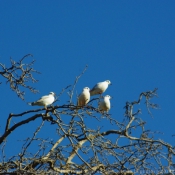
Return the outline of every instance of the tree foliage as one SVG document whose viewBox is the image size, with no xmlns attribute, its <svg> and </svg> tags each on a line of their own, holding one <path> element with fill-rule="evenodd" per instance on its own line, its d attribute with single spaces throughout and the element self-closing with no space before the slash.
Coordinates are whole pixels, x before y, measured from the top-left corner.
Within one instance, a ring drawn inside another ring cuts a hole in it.
<svg viewBox="0 0 175 175">
<path fill-rule="evenodd" d="M 63 89 L 57 97 L 58 98 L 64 93 L 68 94 L 67 104 L 57 105 L 57 101 L 47 109 L 41 108 L 34 110 L 23 111 L 17 114 L 10 113 L 7 119 L 4 133 L 0 136 L 1 152 L 0 173 L 12 172 L 17 174 L 34 173 L 41 173 L 46 174 L 50 173 L 67 174 L 96 174 L 97 172 L 103 174 L 130 174 L 138 172 L 149 172 L 148 175 L 152 172 L 160 173 L 175 170 L 173 162 L 175 151 L 173 146 L 161 140 L 156 140 L 154 131 L 145 130 L 146 122 L 141 119 L 141 109 L 138 109 L 138 106 L 143 100 L 150 115 L 151 115 L 151 109 L 157 109 L 157 105 L 151 102 L 152 98 L 157 97 L 157 89 L 150 91 L 140 93 L 137 101 L 126 102 L 125 108 L 124 118 L 122 122 L 117 122 L 116 117 L 107 113 L 103 113 L 93 104 L 98 102 L 100 97 L 94 98 L 85 106 L 81 108 L 76 105 L 72 100 L 75 93 L 76 86 L 80 77 L 82 76 L 87 67 L 86 67 L 82 74 L 76 77 L 74 84 Z M 26 65 L 25 60 L 32 55 L 28 54 L 17 62 L 11 60 L 11 65 L 9 68 L 0 63 L 1 69 L 0 74 L 2 78 L 5 78 L 11 89 L 23 100 L 25 96 L 25 90 L 27 89 L 36 94 L 36 89 L 31 86 L 29 82 L 37 82 L 32 74 L 39 72 L 33 69 L 34 60 Z M 9 136 L 18 129 L 31 123 L 36 121 L 36 119 L 40 119 L 40 125 L 36 128 L 34 133 L 30 136 L 26 135 L 26 138 L 19 153 L 11 157 L 5 157 L 5 149 Z M 56 125 L 56 130 L 55 134 L 58 139 L 53 141 L 52 138 L 38 137 L 38 134 L 44 126 L 45 123 L 51 123 L 50 127 Z M 103 126 L 92 128 L 85 122 L 88 117 L 94 122 L 101 123 L 101 121 L 110 122 L 111 126 L 110 129 L 104 131 Z M 38 150 L 35 152 L 28 149 L 37 142 Z M 16 118 L 20 118 L 20 121 L 13 123 Z M 25 120 L 22 116 L 28 116 Z"/>
</svg>

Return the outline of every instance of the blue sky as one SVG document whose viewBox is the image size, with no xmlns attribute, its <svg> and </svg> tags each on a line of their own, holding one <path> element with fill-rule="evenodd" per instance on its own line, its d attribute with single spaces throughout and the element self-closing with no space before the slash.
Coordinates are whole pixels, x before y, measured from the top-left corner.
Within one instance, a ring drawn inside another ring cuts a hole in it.
<svg viewBox="0 0 175 175">
<path fill-rule="evenodd" d="M 42 73 L 34 76 L 40 81 L 34 85 L 40 92 L 40 94 L 32 94 L 27 90 L 24 102 L 15 95 L 4 82 L 1 86 L 1 101 L 0 134 L 4 132 L 5 123 L 9 113 L 18 113 L 38 107 L 28 106 L 26 102 L 37 100 L 41 96 L 47 94 L 51 91 L 58 93 L 66 86 L 74 83 L 75 77 L 81 73 L 86 65 L 88 65 L 88 69 L 79 81 L 76 87 L 76 92 L 79 94 L 83 88 L 87 86 L 91 88 L 98 82 L 109 79 L 112 84 L 105 93 L 113 97 L 111 103 L 113 107 L 110 111 L 113 117 L 119 121 L 123 121 L 124 107 L 126 101 L 136 100 L 141 92 L 151 90 L 157 87 L 159 97 L 153 101 L 159 104 L 160 109 L 153 111 L 154 118 L 150 117 L 144 109 L 141 118 L 147 121 L 147 129 L 164 132 L 164 135 L 157 135 L 157 138 L 161 138 L 174 145 L 175 139 L 170 136 L 175 133 L 174 128 L 174 113 L 175 105 L 174 101 L 175 95 L 174 91 L 175 87 L 175 22 L 175 1 L 171 0 L 167 1 L 150 0 L 144 1 L 137 0 L 125 1 L 62 1 L 48 1 L 44 0 L 36 1 L 5 1 L 0 1 L 0 62 L 8 66 L 10 57 L 17 61 L 25 55 L 31 53 L 34 57 L 29 59 L 35 59 L 36 61 L 34 68 Z M 24 132 L 16 130 L 11 137 L 15 140 L 33 130 L 39 124 L 34 122 L 31 125 L 22 127 Z M 64 94 L 58 103 L 60 105 L 66 103 L 68 96 Z M 46 138 L 49 130 L 55 130 L 54 126 L 48 125 L 45 130 Z M 105 129 L 111 128 L 110 124 L 102 123 Z M 101 124 L 97 122 L 93 126 L 98 126 Z M 18 144 L 9 140 L 9 143 Z M 74 95 L 74 103 L 77 99 Z M 21 120 L 17 118 L 15 121 Z M 12 151 L 7 149 L 8 152 Z"/>
</svg>

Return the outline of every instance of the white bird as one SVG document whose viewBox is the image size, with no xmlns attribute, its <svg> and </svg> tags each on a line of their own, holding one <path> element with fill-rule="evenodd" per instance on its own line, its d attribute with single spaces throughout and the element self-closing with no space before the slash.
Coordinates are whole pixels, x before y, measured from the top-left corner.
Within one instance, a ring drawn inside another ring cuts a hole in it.
<svg viewBox="0 0 175 175">
<path fill-rule="evenodd" d="M 49 95 L 43 96 L 38 100 L 34 102 L 30 103 L 27 104 L 34 106 L 36 105 L 37 106 L 44 106 L 46 110 L 47 108 L 47 106 L 53 103 L 55 99 L 54 95 L 55 97 L 55 93 L 54 92 L 50 92 Z"/>
<path fill-rule="evenodd" d="M 108 95 L 104 96 L 104 99 L 103 100 L 99 102 L 99 110 L 104 112 L 104 111 L 108 112 L 110 109 L 110 101 L 111 97 Z"/>
<path fill-rule="evenodd" d="M 85 106 L 90 100 L 90 88 L 89 87 L 85 87 L 84 89 L 83 87 L 83 90 L 79 96 L 78 99 L 78 104 L 77 102 L 78 106 Z"/>
<path fill-rule="evenodd" d="M 110 86 L 111 82 L 109 80 L 105 80 L 107 81 L 97 83 L 90 91 L 90 94 L 91 96 L 101 94 L 105 92 L 108 87 L 109 84 Z"/>
</svg>

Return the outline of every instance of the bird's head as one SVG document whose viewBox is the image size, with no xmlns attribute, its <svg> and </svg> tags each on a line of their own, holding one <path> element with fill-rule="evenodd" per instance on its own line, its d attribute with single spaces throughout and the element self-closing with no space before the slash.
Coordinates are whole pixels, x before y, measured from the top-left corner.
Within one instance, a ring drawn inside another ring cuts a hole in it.
<svg viewBox="0 0 175 175">
<path fill-rule="evenodd" d="M 111 80 L 108 80 L 104 81 L 108 83 L 108 85 L 112 85 L 113 84 L 109 81 Z"/>
<path fill-rule="evenodd" d="M 90 88 L 89 87 L 85 87 L 84 89 L 83 87 L 83 90 L 87 90 L 90 91 Z"/>
<path fill-rule="evenodd" d="M 111 99 L 112 97 L 108 95 L 104 96 L 104 98 L 106 98 Z"/>
<path fill-rule="evenodd" d="M 49 95 L 55 96 L 56 94 L 54 92 L 50 92 Z"/>
</svg>

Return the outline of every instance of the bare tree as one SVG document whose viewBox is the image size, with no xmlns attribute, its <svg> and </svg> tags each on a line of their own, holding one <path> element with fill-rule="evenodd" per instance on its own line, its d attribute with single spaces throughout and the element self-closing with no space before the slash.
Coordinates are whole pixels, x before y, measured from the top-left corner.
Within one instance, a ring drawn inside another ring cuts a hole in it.
<svg viewBox="0 0 175 175">
<path fill-rule="evenodd" d="M 123 122 L 118 122 L 115 118 L 115 116 L 99 111 L 98 107 L 94 107 L 94 102 L 98 101 L 98 98 L 94 98 L 85 106 L 80 109 L 72 100 L 78 80 L 83 74 L 87 67 L 86 67 L 82 74 L 76 78 L 74 84 L 63 89 L 59 96 L 67 92 L 68 96 L 68 103 L 57 106 L 56 102 L 51 106 L 46 109 L 42 108 L 35 110 L 31 110 L 15 114 L 10 113 L 7 120 L 4 133 L 0 137 L 1 150 L 2 154 L 0 166 L 0 173 L 28 174 L 46 174 L 50 173 L 65 174 L 94 174 L 98 173 L 105 174 L 132 174 L 136 173 L 143 174 L 160 174 L 174 171 L 175 167 L 173 162 L 175 154 L 174 146 L 161 140 L 156 140 L 154 131 L 145 130 L 146 122 L 141 119 L 141 110 L 136 106 L 144 101 L 149 114 L 151 115 L 151 109 L 157 109 L 157 105 L 151 102 L 152 98 L 157 97 L 157 88 L 152 91 L 142 92 L 139 96 L 137 101 L 130 102 L 126 102 Z M 12 65 L 9 69 L 0 64 L 3 70 L 0 73 L 10 84 L 10 88 L 14 91 L 23 99 L 25 94 L 19 88 L 21 86 L 35 92 L 35 89 L 25 83 L 29 81 L 37 82 L 33 77 L 33 72 L 37 72 L 32 67 L 34 61 L 27 65 L 22 62 L 26 56 L 17 63 L 11 60 Z M 22 126 L 36 121 L 36 119 L 40 119 L 40 124 L 31 136 L 27 136 L 22 145 L 21 150 L 18 154 L 11 157 L 5 157 L 5 149 L 6 143 L 10 134 Z M 44 126 L 45 122 L 56 126 L 56 132 L 57 140 L 53 142 L 52 138 L 38 137 L 38 134 Z M 90 118 L 93 122 L 97 122 L 99 126 L 102 121 L 110 122 L 111 126 L 110 130 L 103 130 L 103 125 L 93 128 L 86 123 L 86 118 Z M 12 124 L 11 120 L 25 115 L 30 116 L 25 119 L 21 118 L 21 121 Z M 34 152 L 29 151 L 30 146 L 37 143 L 39 149 Z M 17 73 L 18 68 L 22 74 Z"/>
</svg>

